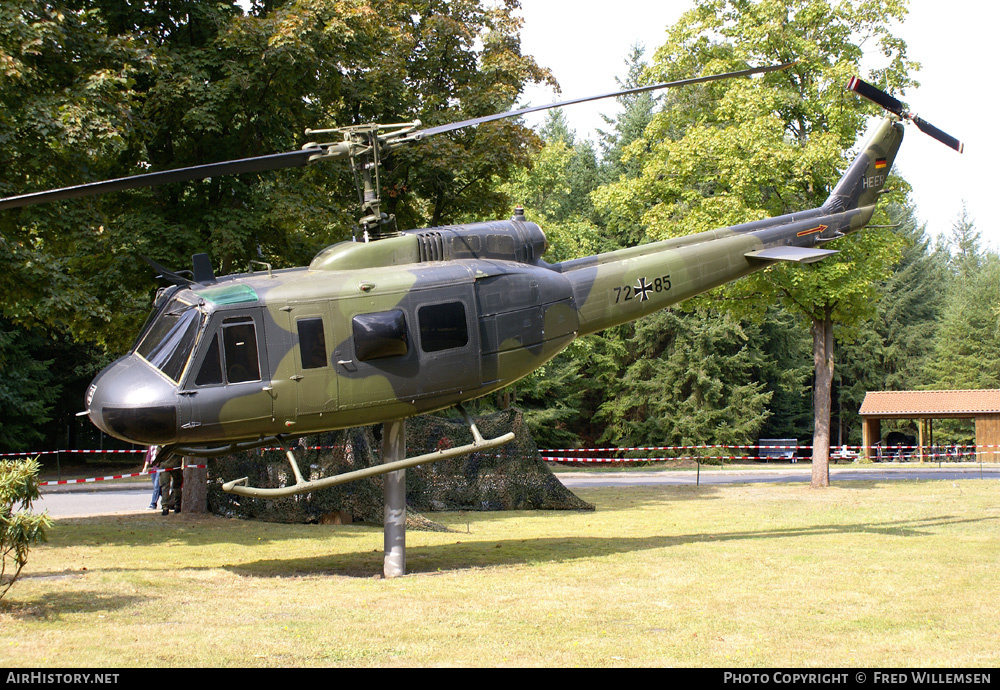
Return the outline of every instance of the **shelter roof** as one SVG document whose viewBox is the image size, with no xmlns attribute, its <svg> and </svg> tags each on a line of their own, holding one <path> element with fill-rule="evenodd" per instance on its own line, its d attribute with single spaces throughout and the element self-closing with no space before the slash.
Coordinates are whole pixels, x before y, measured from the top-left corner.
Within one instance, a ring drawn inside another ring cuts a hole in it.
<svg viewBox="0 0 1000 690">
<path fill-rule="evenodd" d="M 870 416 L 885 417 L 909 415 L 915 417 L 942 416 L 972 416 L 978 414 L 1000 414 L 1000 390 L 994 389 L 981 390 L 898 391 L 881 391 L 867 392 L 859 412 L 860 416 Z"/>
</svg>

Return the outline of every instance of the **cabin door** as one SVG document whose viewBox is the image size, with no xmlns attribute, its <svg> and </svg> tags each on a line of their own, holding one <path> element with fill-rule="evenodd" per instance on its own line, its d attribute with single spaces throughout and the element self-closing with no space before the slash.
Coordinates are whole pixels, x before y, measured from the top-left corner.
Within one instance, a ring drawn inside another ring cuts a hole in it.
<svg viewBox="0 0 1000 690">
<path fill-rule="evenodd" d="M 262 308 L 249 308 L 218 313 L 203 335 L 193 364 L 181 394 L 185 398 L 183 427 L 207 439 L 258 435 L 264 427 L 270 424 L 273 412 L 273 399 L 269 384 L 269 373 Z"/>
<path fill-rule="evenodd" d="M 290 379 L 295 382 L 296 416 L 305 417 L 336 411 L 338 405 L 338 382 L 329 344 L 334 342 L 334 330 L 330 314 L 329 302 L 318 301 L 292 304 L 287 311 L 287 328 L 294 344 L 291 353 Z"/>
</svg>

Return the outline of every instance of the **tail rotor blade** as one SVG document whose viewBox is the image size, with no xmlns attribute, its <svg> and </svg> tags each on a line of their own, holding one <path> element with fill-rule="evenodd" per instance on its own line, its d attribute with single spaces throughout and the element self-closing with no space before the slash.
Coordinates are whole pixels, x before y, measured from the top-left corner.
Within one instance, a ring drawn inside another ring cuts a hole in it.
<svg viewBox="0 0 1000 690">
<path fill-rule="evenodd" d="M 889 111 L 899 116 L 904 116 L 905 110 L 904 105 L 898 100 L 870 84 L 856 77 L 852 77 L 848 85 L 849 89 Z"/>
<path fill-rule="evenodd" d="M 919 117 L 914 115 L 911 119 L 918 128 L 923 132 L 960 153 L 962 153 L 964 148 L 964 144 L 954 137 L 946 133 Z"/>
</svg>

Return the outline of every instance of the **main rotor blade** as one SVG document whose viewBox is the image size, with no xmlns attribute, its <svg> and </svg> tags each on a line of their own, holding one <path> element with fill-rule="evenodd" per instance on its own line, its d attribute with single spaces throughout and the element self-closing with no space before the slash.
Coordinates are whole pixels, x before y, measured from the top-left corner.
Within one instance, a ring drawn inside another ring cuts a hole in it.
<svg viewBox="0 0 1000 690">
<path fill-rule="evenodd" d="M 527 107 L 517 110 L 475 118 L 416 131 L 407 136 L 408 139 L 419 140 L 430 136 L 501 119 L 515 117 L 543 110 L 562 107 L 575 104 L 662 89 L 746 76 L 783 70 L 797 63 L 790 62 L 782 64 L 686 79 L 633 88 L 606 94 L 575 99 L 550 104 Z"/>
<path fill-rule="evenodd" d="M 222 175 L 267 171 L 306 165 L 310 157 L 318 153 L 320 149 L 313 148 L 241 159 L 144 174 L 21 195 L 0 200 L 0 210 L 21 207 L 65 199 L 75 198 L 131 189 L 155 186 L 169 183 L 202 179 Z"/>
<path fill-rule="evenodd" d="M 203 179 L 216 176 L 273 170 L 304 166 L 313 159 L 336 158 L 350 154 L 353 145 L 347 141 L 334 144 L 322 144 L 294 151 L 149 173 L 20 195 L 0 200 L 0 210 L 16 208 L 48 202 L 171 183 Z M 393 148 L 406 142 L 424 139 L 429 136 L 505 118 L 515 117 L 533 112 L 580 103 L 661 89 L 753 75 L 786 69 L 796 63 L 792 62 L 783 64 L 699 77 L 633 88 L 606 94 L 520 109 L 439 126 L 413 132 L 383 144 Z"/>
</svg>

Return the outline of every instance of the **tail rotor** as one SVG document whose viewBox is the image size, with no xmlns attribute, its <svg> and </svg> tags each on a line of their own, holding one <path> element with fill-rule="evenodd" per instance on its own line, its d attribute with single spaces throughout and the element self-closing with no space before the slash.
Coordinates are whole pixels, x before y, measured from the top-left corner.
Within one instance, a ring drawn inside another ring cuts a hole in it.
<svg viewBox="0 0 1000 690">
<path fill-rule="evenodd" d="M 848 84 L 848 89 L 869 100 L 901 118 L 913 122 L 919 130 L 960 153 L 964 152 L 964 144 L 954 137 L 946 133 L 915 114 L 908 111 L 903 103 L 895 98 L 857 77 L 853 77 Z"/>
</svg>

